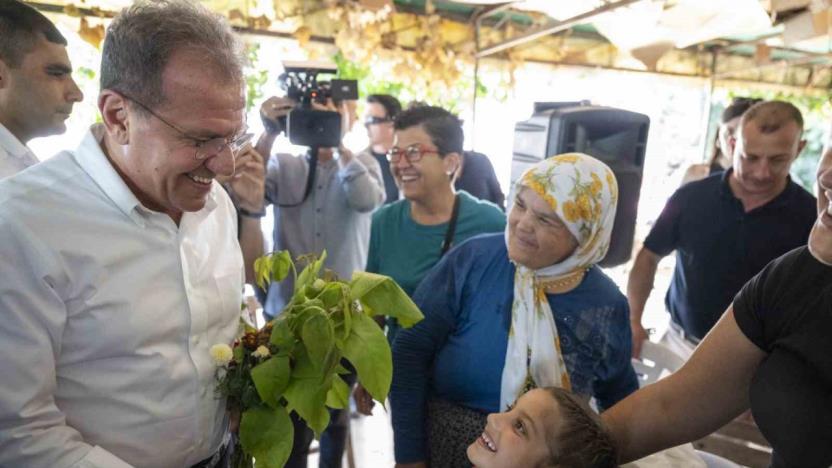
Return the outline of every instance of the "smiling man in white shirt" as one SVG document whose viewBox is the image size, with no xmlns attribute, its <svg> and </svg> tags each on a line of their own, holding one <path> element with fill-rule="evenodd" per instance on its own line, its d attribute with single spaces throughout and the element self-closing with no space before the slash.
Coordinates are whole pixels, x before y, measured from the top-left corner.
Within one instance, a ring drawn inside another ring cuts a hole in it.
<svg viewBox="0 0 832 468">
<path fill-rule="evenodd" d="M 0 467 L 209 467 L 228 466 L 226 403 L 215 394 L 215 368 L 208 351 L 214 343 L 232 343 L 238 328 L 243 272 L 233 204 L 214 177 L 234 173 L 235 155 L 245 141 L 243 61 L 240 45 L 226 22 L 196 3 L 171 0 L 137 2 L 113 20 L 104 41 L 99 106 L 104 123 L 93 127 L 76 150 L 63 152 L 40 164 L 0 182 L 0 353 Z"/>
<path fill-rule="evenodd" d="M 72 69 L 66 50 L 67 42 L 51 21 L 34 9 L 15 0 L 1 0 L 0 5 L 0 180 L 39 162 L 26 145 L 31 138 L 63 133 L 66 129 L 65 120 L 69 117 L 74 103 L 82 101 L 83 95 L 71 76 Z"/>
</svg>

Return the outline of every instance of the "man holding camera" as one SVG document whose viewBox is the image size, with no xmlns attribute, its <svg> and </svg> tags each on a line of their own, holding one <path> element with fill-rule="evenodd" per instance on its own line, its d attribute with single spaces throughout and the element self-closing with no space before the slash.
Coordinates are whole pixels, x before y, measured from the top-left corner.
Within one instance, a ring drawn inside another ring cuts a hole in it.
<svg viewBox="0 0 832 468">
<path fill-rule="evenodd" d="M 385 192 L 379 165 L 371 155 L 364 154 L 354 155 L 342 145 L 336 148 L 319 148 L 301 156 L 279 153 L 269 158 L 266 177 L 265 200 L 274 206 L 274 250 L 288 250 L 293 258 L 303 255 L 327 252 L 325 267 L 332 270 L 342 278 L 349 279 L 355 270 L 363 270 L 366 263 L 372 212 L 385 201 Z M 346 436 L 347 411 L 332 411 L 330 425 L 321 437 L 320 467 L 340 467 Z M 261 154 L 269 155 L 275 138 L 284 130 L 283 120 L 297 105 L 292 99 L 272 97 L 261 106 L 261 114 L 268 133 L 260 140 L 257 149 Z M 285 281 L 271 284 L 264 305 L 266 317 L 277 316 L 291 298 L 294 285 L 290 275 Z M 295 446 L 286 467 L 304 467 L 312 434 L 310 430 L 296 425 Z M 341 137 L 349 130 L 356 120 L 348 101 L 334 102 L 330 99 L 325 106 L 313 103 L 313 109 L 337 111 L 341 114 Z"/>
</svg>

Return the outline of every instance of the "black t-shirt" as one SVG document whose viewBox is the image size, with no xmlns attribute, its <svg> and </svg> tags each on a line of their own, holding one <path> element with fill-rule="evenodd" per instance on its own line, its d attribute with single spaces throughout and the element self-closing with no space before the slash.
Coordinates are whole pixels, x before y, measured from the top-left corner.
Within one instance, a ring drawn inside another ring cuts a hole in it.
<svg viewBox="0 0 832 468">
<path fill-rule="evenodd" d="M 698 338 L 703 338 L 724 312 L 742 286 L 772 260 L 806 243 L 810 230 L 817 216 L 815 197 L 790 180 L 783 192 L 765 205 L 746 213 L 740 200 L 732 194 L 728 180 L 732 170 L 680 187 L 671 197 L 643 244 L 647 249 L 661 256 L 669 255 L 675 249 L 677 262 L 665 302 L 673 320 L 688 333 Z"/>
<path fill-rule="evenodd" d="M 734 303 L 734 313 L 740 329 L 755 345 L 768 353 L 756 371 L 751 384 L 750 395 L 752 412 L 761 431 L 773 447 L 772 466 L 776 468 L 796 467 L 808 468 L 832 466 L 832 268 L 819 262 L 811 255 L 805 246 L 794 250 L 772 262 L 746 285 L 737 296 Z"/>
<path fill-rule="evenodd" d="M 399 192 L 386 155 L 377 153 L 370 149 L 370 153 L 380 165 L 386 195 L 385 204 L 393 203 L 399 199 Z"/>
<path fill-rule="evenodd" d="M 470 151 L 466 151 L 462 154 L 464 159 L 462 172 L 455 182 L 455 189 L 465 191 L 477 198 L 489 201 L 495 204 L 505 211 L 505 198 L 498 181 L 492 164 L 487 156 L 481 153 Z"/>
</svg>

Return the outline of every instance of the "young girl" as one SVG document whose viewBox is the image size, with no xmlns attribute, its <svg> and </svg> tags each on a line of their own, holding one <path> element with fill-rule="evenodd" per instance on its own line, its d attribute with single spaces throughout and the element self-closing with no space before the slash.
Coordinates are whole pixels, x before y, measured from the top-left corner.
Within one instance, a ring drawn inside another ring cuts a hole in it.
<svg viewBox="0 0 832 468">
<path fill-rule="evenodd" d="M 615 468 L 617 456 L 612 440 L 598 417 L 589 407 L 563 388 L 548 387 L 531 390 L 519 398 L 516 404 L 506 412 L 489 414 L 484 432 L 467 450 L 468 458 L 476 468 Z"/>
</svg>

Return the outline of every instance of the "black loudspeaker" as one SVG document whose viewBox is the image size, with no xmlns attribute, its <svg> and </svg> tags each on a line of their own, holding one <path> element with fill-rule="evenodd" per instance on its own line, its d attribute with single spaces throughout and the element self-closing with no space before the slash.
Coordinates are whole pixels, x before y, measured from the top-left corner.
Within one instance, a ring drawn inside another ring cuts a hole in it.
<svg viewBox="0 0 832 468">
<path fill-rule="evenodd" d="M 631 256 L 649 126 L 649 119 L 646 115 L 613 108 L 590 105 L 584 102 L 561 105 L 554 103 L 536 104 L 536 109 L 547 109 L 537 111 L 526 121 L 517 123 L 515 127 L 511 184 L 530 166 L 548 157 L 563 153 L 578 152 L 590 155 L 606 163 L 614 171 L 619 187 L 619 198 L 609 252 L 599 265 L 606 267 L 627 263 Z"/>
</svg>

